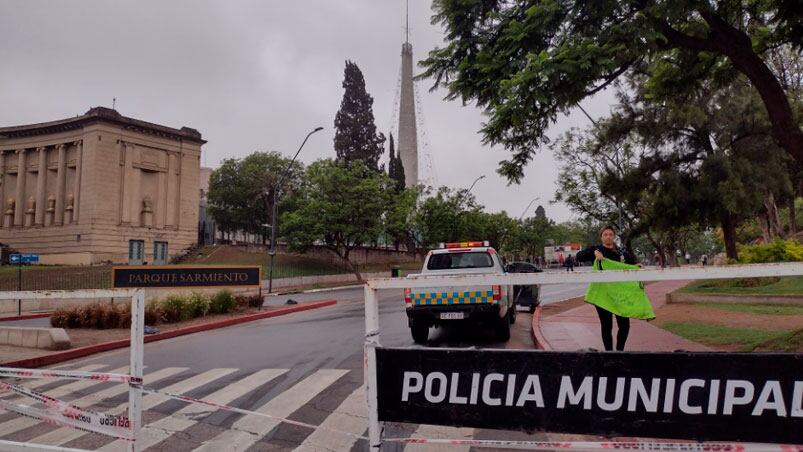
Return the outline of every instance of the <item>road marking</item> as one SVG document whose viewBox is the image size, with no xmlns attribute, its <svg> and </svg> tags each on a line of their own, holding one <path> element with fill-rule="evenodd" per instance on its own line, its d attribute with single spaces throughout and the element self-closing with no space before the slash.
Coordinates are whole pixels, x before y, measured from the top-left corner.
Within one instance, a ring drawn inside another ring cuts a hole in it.
<svg viewBox="0 0 803 452">
<path fill-rule="evenodd" d="M 180 393 L 192 390 L 218 378 L 236 371 L 236 369 L 222 368 L 224 369 L 214 369 L 197 375 L 188 379 L 178 382 L 163 389 L 163 391 L 168 392 Z M 78 430 L 67 428 L 60 428 L 30 440 L 31 443 L 54 445 L 61 445 L 84 436 L 86 433 Z M 142 411 L 148 410 L 170 399 L 165 396 L 154 394 L 148 394 L 142 398 Z M 127 410 L 127 401 L 114 407 L 107 409 L 105 413 L 111 415 L 116 415 L 121 414 Z"/>
<path fill-rule="evenodd" d="M 307 403 L 322 391 L 346 374 L 350 370 L 326 369 L 317 371 L 292 387 L 278 395 L 255 411 L 280 417 L 287 417 Z M 222 450 L 233 451 L 243 451 L 254 445 L 281 422 L 252 416 L 245 416 L 233 424 L 230 430 L 225 431 L 195 450 L 207 452 L 214 452 Z"/>
<path fill-rule="evenodd" d="M 410 437 L 417 438 L 454 439 L 472 439 L 474 429 L 470 428 L 462 428 L 439 426 L 422 424 L 417 429 Z M 471 446 L 439 444 L 409 444 L 404 448 L 405 452 L 468 452 Z"/>
<path fill-rule="evenodd" d="M 100 392 L 93 393 L 75 400 L 68 403 L 79 406 L 83 403 L 106 399 L 128 392 L 128 385 L 124 384 L 117 384 L 112 387 Z M 0 425 L 0 436 L 5 436 L 41 423 L 40 421 L 24 417 L 19 417 Z M 100 383 L 92 381 L 79 381 L 55 389 L 46 395 L 60 399 L 64 396 L 80 389 L 86 389 Z M 166 368 L 144 376 L 145 382 L 149 384 L 170 376 L 187 370 L 187 368 Z M 118 373 L 124 371 L 128 366 L 117 369 L 109 373 Z"/>
<path fill-rule="evenodd" d="M 209 406 L 198 404 L 190 404 L 172 415 L 144 426 L 140 433 L 139 442 L 142 450 L 160 443 L 174 434 L 185 430 L 198 423 L 202 414 L 212 410 Z M 204 397 L 205 400 L 220 404 L 228 404 L 270 381 L 286 373 L 288 369 L 263 369 L 243 379 L 232 383 L 208 396 Z M 121 440 L 117 440 L 102 447 L 99 451 L 118 451 L 128 443 Z"/>
<path fill-rule="evenodd" d="M 323 428 L 332 429 L 349 432 L 360 435 L 364 433 L 367 428 L 367 412 L 365 386 L 361 386 L 353 392 L 319 425 Z M 323 450 L 338 451 L 349 450 L 357 440 L 356 438 L 330 431 L 321 430 L 315 431 L 307 437 L 301 445 L 294 450 L 294 452 L 314 452 Z"/>
</svg>

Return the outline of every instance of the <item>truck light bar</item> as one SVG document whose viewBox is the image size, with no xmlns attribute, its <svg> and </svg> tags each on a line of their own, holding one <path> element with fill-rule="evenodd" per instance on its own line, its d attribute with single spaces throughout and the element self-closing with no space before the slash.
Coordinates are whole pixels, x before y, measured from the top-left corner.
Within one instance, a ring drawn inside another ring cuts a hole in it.
<svg viewBox="0 0 803 452">
<path fill-rule="evenodd" d="M 481 247 L 489 247 L 489 241 L 468 241 L 466 242 L 440 243 L 440 248 L 460 248 Z"/>
</svg>

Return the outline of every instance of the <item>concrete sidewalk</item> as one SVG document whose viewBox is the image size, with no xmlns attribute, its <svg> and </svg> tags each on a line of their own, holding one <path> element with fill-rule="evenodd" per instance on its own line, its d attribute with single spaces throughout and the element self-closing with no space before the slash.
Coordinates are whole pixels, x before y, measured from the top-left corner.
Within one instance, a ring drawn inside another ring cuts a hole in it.
<svg viewBox="0 0 803 452">
<path fill-rule="evenodd" d="M 541 319 L 533 328 L 539 328 L 542 345 L 546 350 L 571 351 L 593 348 L 599 350 L 604 350 L 601 338 L 599 320 L 593 305 L 587 304 L 556 315 Z M 625 351 L 645 351 L 670 352 L 678 350 L 695 351 L 712 351 L 708 347 L 688 340 L 652 325 L 647 321 L 631 320 L 630 333 L 625 347 Z M 665 281 L 648 284 L 645 289 L 655 311 L 665 304 L 667 294 L 684 286 L 691 281 Z M 613 334 L 615 343 L 616 327 L 614 322 Z"/>
</svg>

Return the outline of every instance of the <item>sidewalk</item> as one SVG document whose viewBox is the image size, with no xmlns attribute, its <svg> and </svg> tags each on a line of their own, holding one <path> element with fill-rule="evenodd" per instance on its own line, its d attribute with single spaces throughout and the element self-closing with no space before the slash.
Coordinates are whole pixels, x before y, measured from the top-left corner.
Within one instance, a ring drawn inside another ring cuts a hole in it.
<svg viewBox="0 0 803 452">
<path fill-rule="evenodd" d="M 599 350 L 605 350 L 601 340 L 599 321 L 594 306 L 589 304 L 584 305 L 540 320 L 540 333 L 547 344 L 542 344 L 546 350 L 571 351 L 592 348 Z M 693 342 L 652 325 L 648 322 L 639 320 L 631 320 L 631 327 L 625 351 L 639 351 L 672 352 L 677 350 L 696 351 L 711 351 L 711 349 L 701 344 Z M 665 281 L 648 284 L 645 289 L 653 307 L 656 311 L 665 304 L 666 294 L 684 286 L 691 281 Z M 614 321 L 614 343 L 616 335 L 616 327 Z"/>
</svg>

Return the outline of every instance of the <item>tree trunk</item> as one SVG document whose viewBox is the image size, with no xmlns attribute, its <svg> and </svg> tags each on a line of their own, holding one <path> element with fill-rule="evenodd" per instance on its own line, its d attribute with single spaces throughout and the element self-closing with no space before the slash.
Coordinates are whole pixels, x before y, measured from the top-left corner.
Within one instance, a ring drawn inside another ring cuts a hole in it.
<svg viewBox="0 0 803 452">
<path fill-rule="evenodd" d="M 736 245 L 736 232 L 735 228 L 736 226 L 731 214 L 727 213 L 722 216 L 721 225 L 723 232 L 723 238 L 725 243 L 726 255 L 729 259 L 738 259 L 738 251 Z"/>
<path fill-rule="evenodd" d="M 787 203 L 789 219 L 789 235 L 791 236 L 797 233 L 796 215 L 795 206 L 795 197 L 794 195 L 789 198 Z"/>
<path fill-rule="evenodd" d="M 780 219 L 777 205 L 773 192 L 768 191 L 764 199 L 764 205 L 767 212 L 767 222 L 769 232 L 772 239 L 780 237 L 784 234 L 780 225 Z"/>
</svg>

